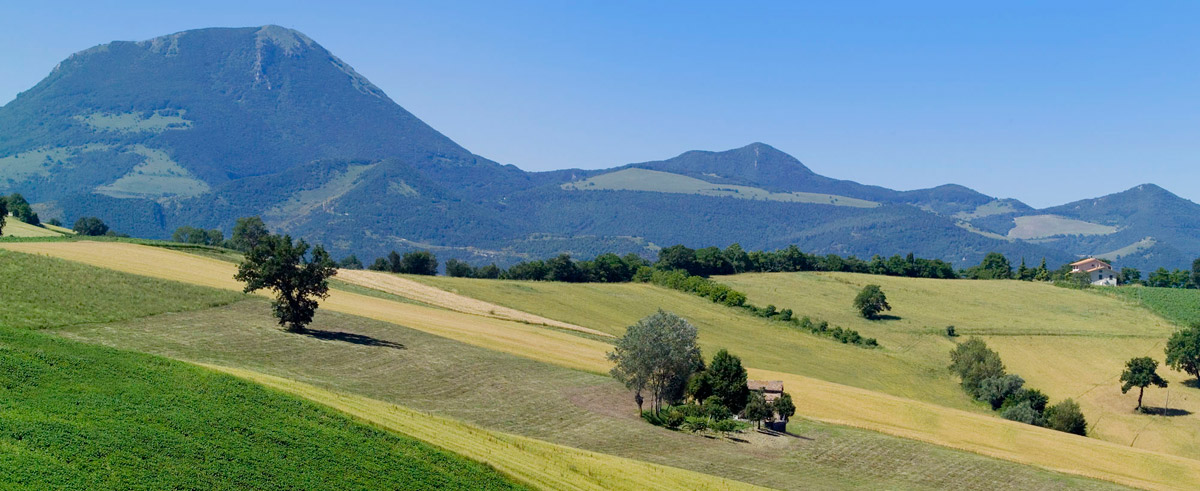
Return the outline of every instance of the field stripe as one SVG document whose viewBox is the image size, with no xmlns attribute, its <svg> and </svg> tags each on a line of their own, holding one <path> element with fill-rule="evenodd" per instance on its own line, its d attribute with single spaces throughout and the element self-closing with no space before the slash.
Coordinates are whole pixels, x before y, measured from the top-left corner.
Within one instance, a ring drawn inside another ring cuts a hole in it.
<svg viewBox="0 0 1200 491">
<path fill-rule="evenodd" d="M 826 422 L 863 428 L 1040 467 L 1150 489 L 1200 489 L 1200 461 L 1118 445 L 1096 439 L 1079 437 L 976 413 L 963 411 L 793 374 L 751 369 L 752 377 L 784 380 L 788 391 L 795 395 L 799 415 Z M 603 354 L 610 348 L 607 344 L 565 333 L 518 323 L 444 311 L 343 292 L 336 292 L 322 305 L 329 309 L 395 323 L 474 345 L 553 364 L 603 374 L 610 366 Z M 241 289 L 232 278 L 233 265 L 220 261 L 154 247 L 122 243 L 65 242 L 61 243 L 13 243 L 0 246 L 22 252 L 41 253 L 138 274 L 219 287 Z"/>
<path fill-rule="evenodd" d="M 586 333 L 603 337 L 613 337 L 611 334 L 585 327 L 548 318 L 447 291 L 392 274 L 374 271 L 341 269 L 338 273 L 337 279 L 353 284 L 397 295 L 459 312 L 526 323 L 538 324 Z"/>
<path fill-rule="evenodd" d="M 701 473 L 578 449 L 521 436 L 487 430 L 450 419 L 421 412 L 370 398 L 327 390 L 292 380 L 237 368 L 200 364 L 211 369 L 232 375 L 316 402 L 389 430 L 409 436 L 462 456 L 485 463 L 523 483 L 540 489 L 557 490 L 604 490 L 617 489 L 640 490 L 742 490 L 766 489 Z"/>
</svg>

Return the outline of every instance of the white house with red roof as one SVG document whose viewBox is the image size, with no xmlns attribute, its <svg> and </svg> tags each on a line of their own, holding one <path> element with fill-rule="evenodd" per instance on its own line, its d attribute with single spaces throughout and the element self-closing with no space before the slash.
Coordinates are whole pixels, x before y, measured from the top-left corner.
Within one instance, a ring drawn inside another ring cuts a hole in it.
<svg viewBox="0 0 1200 491">
<path fill-rule="evenodd" d="M 1069 264 L 1072 268 L 1072 273 L 1085 273 L 1089 275 L 1091 284 L 1099 286 L 1117 286 L 1117 276 L 1111 265 L 1103 261 L 1093 257 Z"/>
</svg>

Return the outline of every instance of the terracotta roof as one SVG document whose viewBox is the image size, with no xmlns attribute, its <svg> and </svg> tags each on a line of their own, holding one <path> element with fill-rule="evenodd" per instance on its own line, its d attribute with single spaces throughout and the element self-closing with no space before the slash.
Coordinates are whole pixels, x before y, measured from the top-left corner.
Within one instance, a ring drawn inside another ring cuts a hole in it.
<svg viewBox="0 0 1200 491">
<path fill-rule="evenodd" d="M 747 385 L 750 390 L 763 390 L 767 392 L 783 392 L 783 381 L 758 381 L 752 380 L 747 382 Z"/>
<path fill-rule="evenodd" d="M 1094 268 L 1085 271 L 1089 273 L 1102 270 L 1112 270 L 1111 266 L 1105 264 L 1102 266 L 1098 266 Z"/>
</svg>

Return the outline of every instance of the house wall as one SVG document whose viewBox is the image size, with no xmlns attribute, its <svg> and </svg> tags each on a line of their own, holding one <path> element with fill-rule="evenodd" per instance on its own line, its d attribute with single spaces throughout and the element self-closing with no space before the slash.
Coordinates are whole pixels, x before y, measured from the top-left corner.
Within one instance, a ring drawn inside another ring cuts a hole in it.
<svg viewBox="0 0 1200 491">
<path fill-rule="evenodd" d="M 1103 269 L 1090 273 L 1091 278 L 1091 282 L 1093 285 L 1112 286 L 1117 286 L 1116 272 L 1111 269 Z"/>
</svg>

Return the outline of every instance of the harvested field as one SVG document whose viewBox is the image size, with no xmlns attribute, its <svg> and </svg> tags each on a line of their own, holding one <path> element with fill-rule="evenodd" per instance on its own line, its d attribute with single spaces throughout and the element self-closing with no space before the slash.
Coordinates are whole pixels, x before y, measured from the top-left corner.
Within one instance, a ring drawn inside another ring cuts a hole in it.
<svg viewBox="0 0 1200 491">
<path fill-rule="evenodd" d="M 343 281 L 361 286 L 378 290 L 459 312 L 531 324 L 537 324 L 569 330 L 605 337 L 613 336 L 601 331 L 532 314 L 461 295 L 417 282 L 397 275 L 374 271 L 341 269 L 336 277 Z"/>
</svg>

